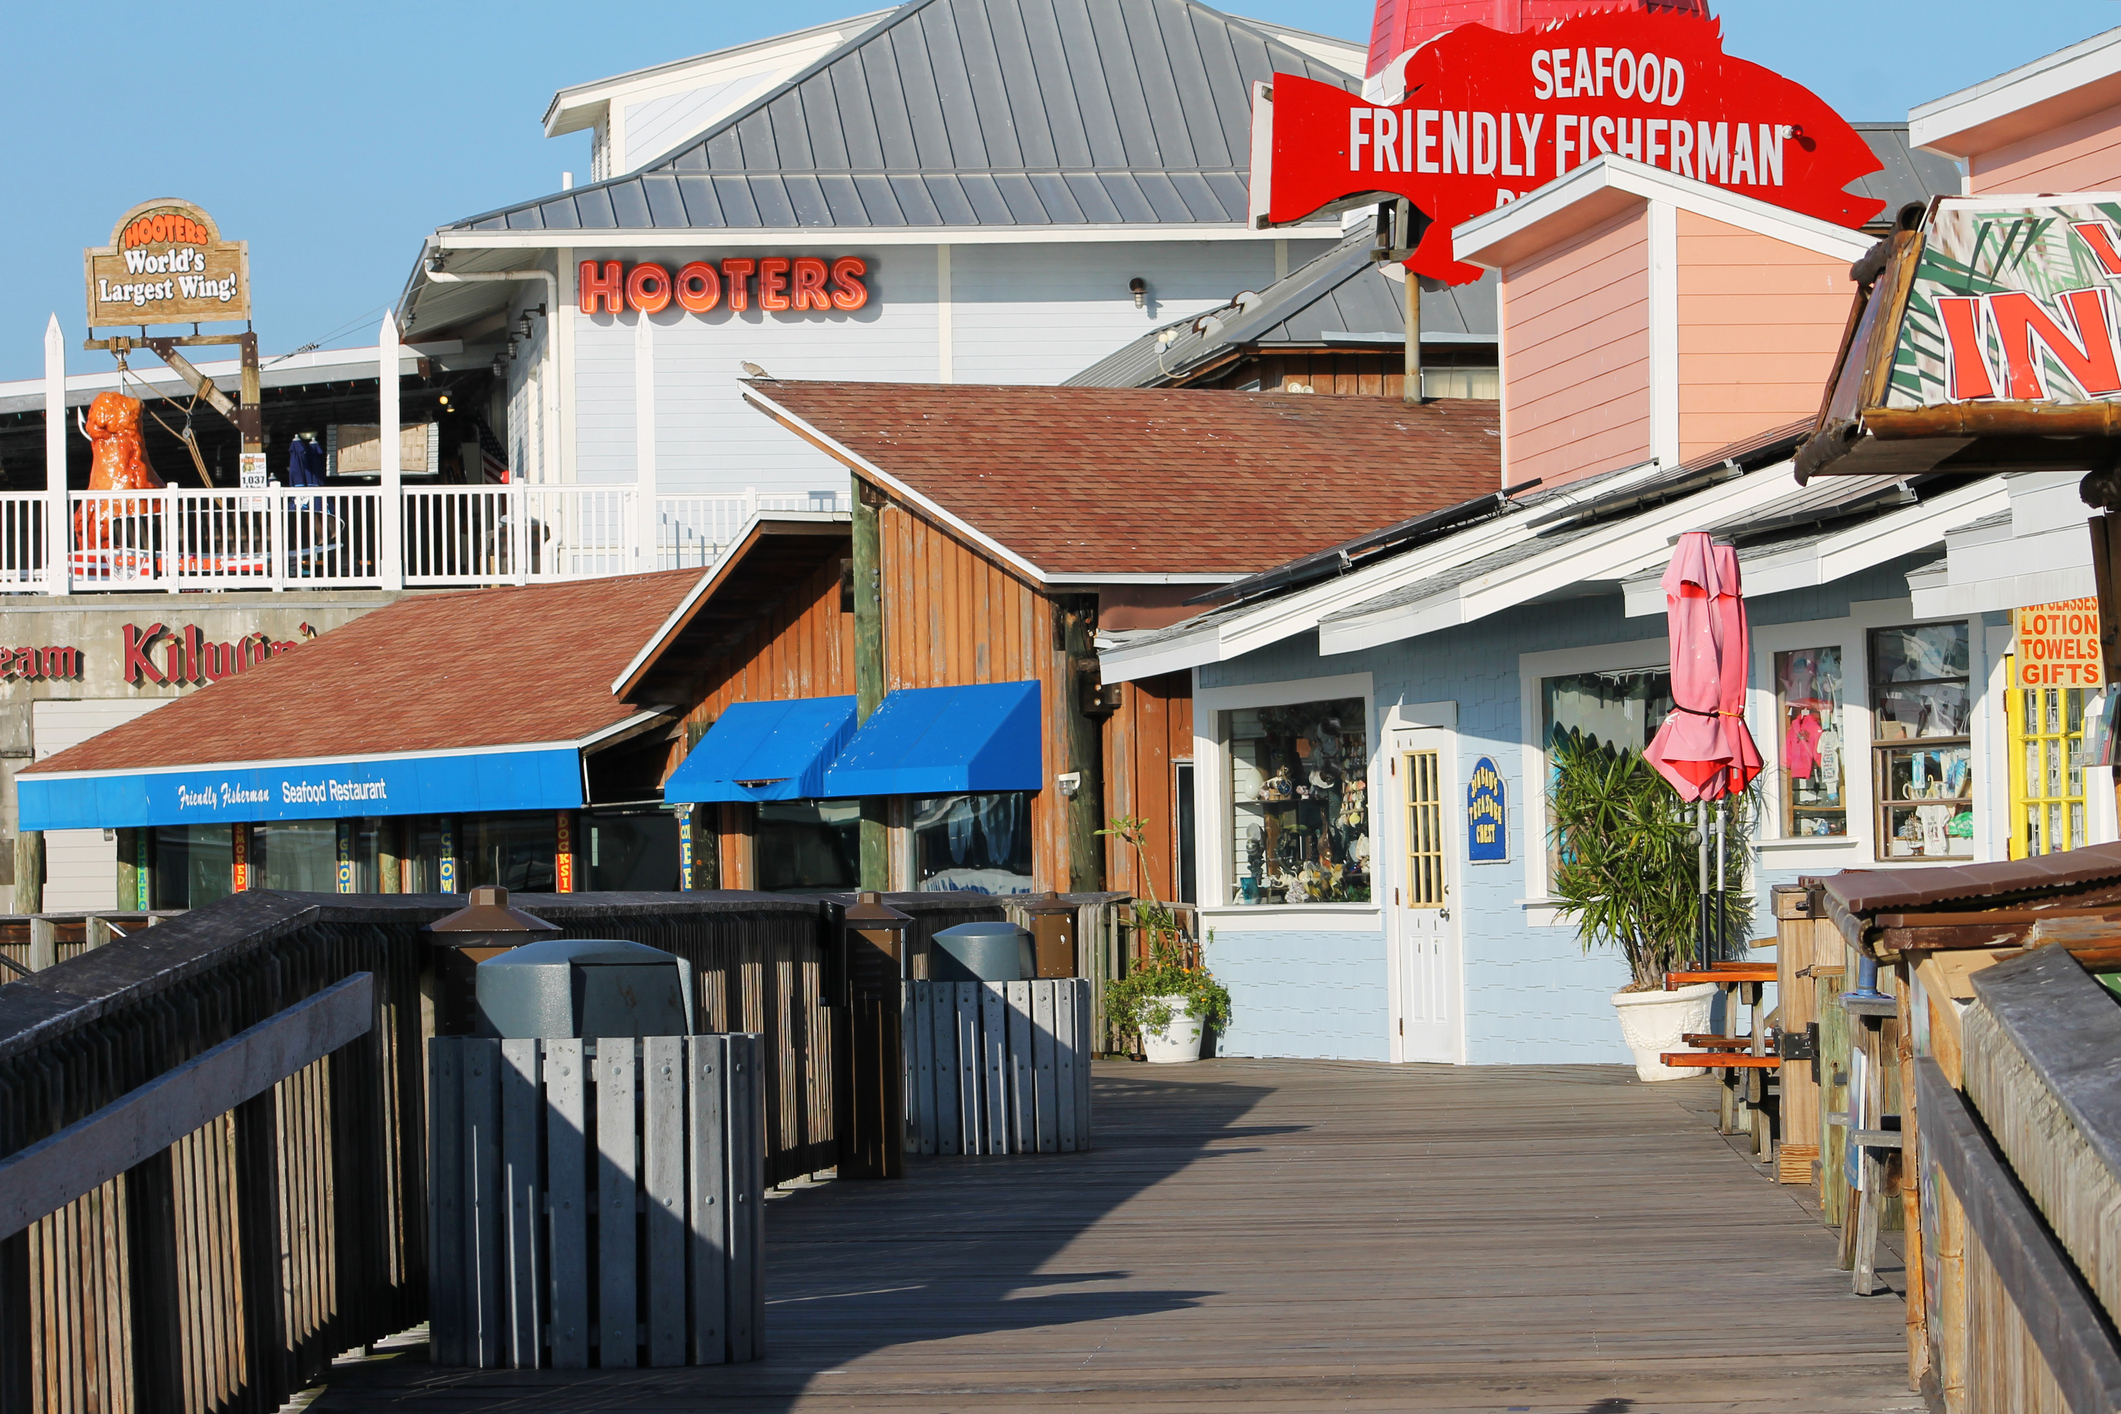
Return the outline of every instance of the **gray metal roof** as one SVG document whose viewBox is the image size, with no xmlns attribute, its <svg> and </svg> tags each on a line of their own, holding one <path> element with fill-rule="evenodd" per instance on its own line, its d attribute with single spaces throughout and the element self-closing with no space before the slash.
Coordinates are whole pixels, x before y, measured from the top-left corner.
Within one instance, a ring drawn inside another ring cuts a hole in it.
<svg viewBox="0 0 2121 1414">
<path fill-rule="evenodd" d="M 1246 219 L 1251 83 L 1285 71 L 1352 89 L 1354 79 L 1194 0 L 911 0 L 876 25 L 681 147 L 634 173 L 453 223 L 455 230 L 1042 227 L 1243 223 Z"/>
<path fill-rule="evenodd" d="M 1300 348 L 1403 346 L 1405 337 L 1404 290 L 1369 257 L 1376 240 L 1368 228 L 1351 231 L 1333 247 L 1249 299 L 1153 330 L 1065 381 L 1075 386 L 1150 387 L 1180 382 L 1243 351 Z M 1422 283 L 1421 322 L 1424 342 L 1491 342 L 1497 337 L 1496 273 L 1490 270 L 1476 283 L 1454 288 L 1424 279 Z"/>
<path fill-rule="evenodd" d="M 1536 557 L 1590 534 L 1599 527 L 1589 525 L 1561 530 L 1522 541 L 1421 580 L 1400 586 L 1374 598 L 1322 617 L 1321 624 L 1360 618 L 1380 611 L 1412 604 L 1447 592 L 1495 571 Z"/>
<path fill-rule="evenodd" d="M 1879 233 L 1888 228 L 1901 207 L 1912 202 L 1926 205 L 1933 195 L 1958 195 L 1962 179 L 1957 163 L 1946 157 L 1911 146 L 1906 123 L 1853 123 L 1854 127 L 1885 167 L 1850 184 L 1849 190 L 1855 194 L 1885 201 L 1885 207 L 1864 229 Z"/>
</svg>

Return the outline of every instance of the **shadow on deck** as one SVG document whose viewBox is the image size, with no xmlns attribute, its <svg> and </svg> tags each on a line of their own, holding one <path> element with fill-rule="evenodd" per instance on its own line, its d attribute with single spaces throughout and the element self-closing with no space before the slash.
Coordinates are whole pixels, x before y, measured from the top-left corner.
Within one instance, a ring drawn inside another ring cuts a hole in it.
<svg viewBox="0 0 2121 1414">
<path fill-rule="evenodd" d="M 769 1207 L 767 1360 L 706 1369 L 515 1373 L 434 1369 L 415 1340 L 342 1362 L 311 1407 L 320 1414 L 703 1409 L 734 1411 L 1094 1409 L 1518 1410 L 1541 1414 L 1660 1414 L 1696 1410 L 1871 1411 L 1922 1407 L 1907 1389 L 1902 1303 L 1893 1295 L 1857 1300 L 1835 1264 L 1836 1239 L 1785 1189 L 1765 1181 L 1694 1112 L 1710 1081 L 1643 1086 L 1618 1067 L 1439 1068 L 1305 1062 L 1222 1061 L 1174 1070 L 1100 1062 L 1095 1083 L 1098 1150 L 1080 1155 L 910 1160 L 907 1182 L 805 1186 Z"/>
</svg>

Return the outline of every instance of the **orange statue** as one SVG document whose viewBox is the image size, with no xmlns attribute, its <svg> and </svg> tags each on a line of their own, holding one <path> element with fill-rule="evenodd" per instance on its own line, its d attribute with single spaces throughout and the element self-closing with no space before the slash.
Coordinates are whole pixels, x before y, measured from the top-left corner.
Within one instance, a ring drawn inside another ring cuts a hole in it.
<svg viewBox="0 0 2121 1414">
<path fill-rule="evenodd" d="M 75 576 L 88 579 L 133 578 L 151 569 L 156 504 L 96 497 L 75 508 Z M 86 417 L 86 431 L 93 448 L 89 492 L 160 490 L 165 484 L 147 461 L 140 425 L 142 401 L 113 390 L 96 395 Z"/>
<path fill-rule="evenodd" d="M 148 463 L 140 427 L 142 401 L 119 392 L 107 391 L 96 395 L 87 413 L 87 434 L 94 448 L 89 488 L 93 491 L 161 489 L 165 484 Z"/>
</svg>

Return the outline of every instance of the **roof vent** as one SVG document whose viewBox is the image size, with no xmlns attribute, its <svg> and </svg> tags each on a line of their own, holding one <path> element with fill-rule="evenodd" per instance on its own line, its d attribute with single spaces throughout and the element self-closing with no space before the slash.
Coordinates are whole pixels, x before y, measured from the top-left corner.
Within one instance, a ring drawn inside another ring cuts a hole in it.
<svg viewBox="0 0 2121 1414">
<path fill-rule="evenodd" d="M 1246 290 L 1236 295 L 1230 303 L 1242 314 L 1248 314 L 1263 302 L 1263 297 L 1258 291 Z"/>
</svg>

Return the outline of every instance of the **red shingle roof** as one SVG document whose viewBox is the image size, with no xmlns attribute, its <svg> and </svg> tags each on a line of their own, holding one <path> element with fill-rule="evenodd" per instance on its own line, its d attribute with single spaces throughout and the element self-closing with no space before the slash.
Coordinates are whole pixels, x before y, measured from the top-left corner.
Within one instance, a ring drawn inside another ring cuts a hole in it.
<svg viewBox="0 0 2121 1414">
<path fill-rule="evenodd" d="M 576 740 L 628 719 L 639 709 L 613 696 L 609 684 L 701 576 L 696 569 L 579 582 L 412 597 L 371 612 L 310 643 L 211 685 L 27 768 L 26 772 L 146 769 L 209 763 L 350 756 Z"/>
<path fill-rule="evenodd" d="M 1379 527 L 1500 489 L 1497 402 L 1443 400 L 1416 405 L 1389 398 L 1193 390 L 761 381 L 747 380 L 762 411 L 782 410 L 1050 575 L 1254 573 Z"/>
</svg>

